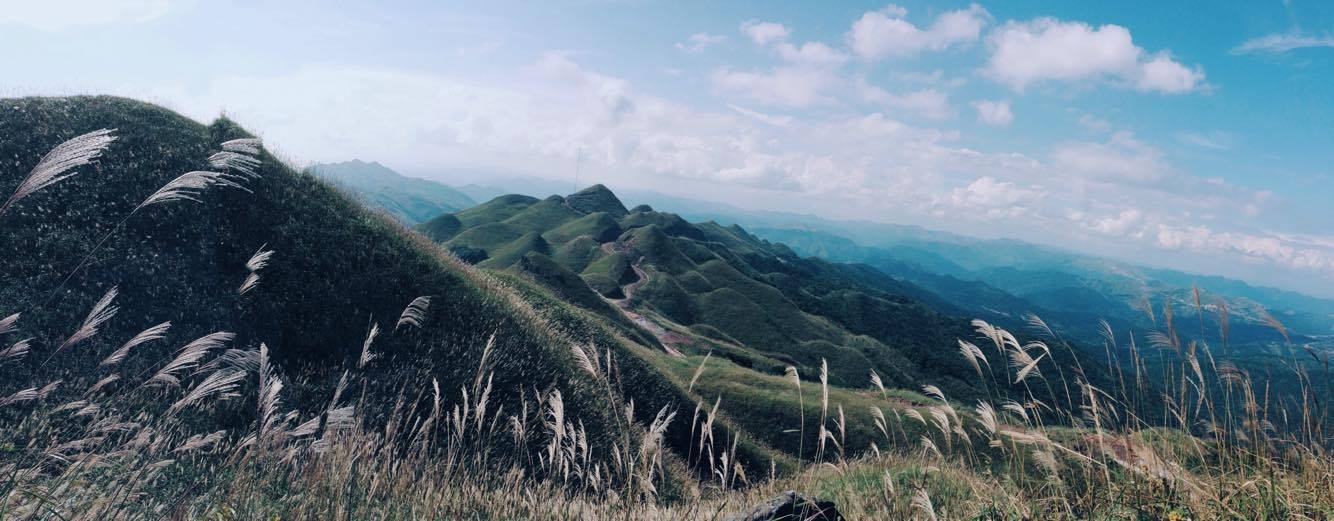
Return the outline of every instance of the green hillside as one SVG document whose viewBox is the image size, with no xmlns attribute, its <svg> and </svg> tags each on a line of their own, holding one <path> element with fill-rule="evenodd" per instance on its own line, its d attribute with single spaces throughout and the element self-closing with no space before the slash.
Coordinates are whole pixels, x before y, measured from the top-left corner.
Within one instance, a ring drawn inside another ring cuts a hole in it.
<svg viewBox="0 0 1334 521">
<path fill-rule="evenodd" d="M 734 363 L 773 375 L 781 374 L 787 365 L 795 365 L 801 374 L 813 379 L 823 359 L 829 363 L 830 381 L 846 387 L 865 387 L 870 369 L 878 372 L 890 386 L 914 388 L 915 382 L 930 381 L 954 397 L 969 398 L 984 395 L 972 368 L 956 353 L 954 340 L 972 335 L 967 321 L 938 313 L 921 302 L 932 295 L 868 267 L 800 258 L 784 245 L 764 241 L 735 226 L 725 227 L 712 222 L 692 224 L 677 216 L 641 205 L 630 212 L 610 190 L 598 184 L 566 197 L 532 198 L 512 195 L 500 197 L 458 214 L 442 216 L 418 227 L 433 239 L 479 266 L 495 270 L 511 269 L 532 255 L 560 264 L 567 272 L 577 273 L 588 287 L 664 330 L 682 331 L 672 347 L 688 354 L 718 350 Z M 556 279 L 561 286 L 570 286 L 569 277 Z M 1062 363 L 1071 363 L 1066 352 Z"/>
<path fill-rule="evenodd" d="M 338 187 L 346 189 L 357 197 L 362 198 L 368 206 L 384 210 L 410 227 L 443 214 L 456 212 L 474 206 L 476 202 L 465 194 L 453 188 L 434 181 L 404 176 L 376 162 L 353 160 L 339 163 L 317 164 L 310 167 L 309 171 L 316 176 L 327 180 Z"/>
</svg>

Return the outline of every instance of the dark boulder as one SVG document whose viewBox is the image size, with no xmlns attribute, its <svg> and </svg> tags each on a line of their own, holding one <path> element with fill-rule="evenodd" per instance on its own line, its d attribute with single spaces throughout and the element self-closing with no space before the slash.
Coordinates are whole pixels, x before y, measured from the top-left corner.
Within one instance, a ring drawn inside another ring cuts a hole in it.
<svg viewBox="0 0 1334 521">
<path fill-rule="evenodd" d="M 813 497 L 808 497 L 794 491 L 788 491 L 765 503 L 758 505 L 750 510 L 727 517 L 725 521 L 841 521 L 845 518 L 839 513 L 834 503 Z"/>
</svg>

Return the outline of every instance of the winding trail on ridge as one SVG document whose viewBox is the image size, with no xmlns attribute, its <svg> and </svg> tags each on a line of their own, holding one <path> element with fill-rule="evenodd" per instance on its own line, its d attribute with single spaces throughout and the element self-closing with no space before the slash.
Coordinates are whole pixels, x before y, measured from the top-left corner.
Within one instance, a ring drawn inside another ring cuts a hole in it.
<svg viewBox="0 0 1334 521">
<path fill-rule="evenodd" d="M 612 303 L 630 320 L 651 333 L 660 341 L 668 353 L 675 356 L 683 356 L 681 352 L 674 347 L 677 344 L 688 342 L 689 338 L 679 333 L 668 330 L 641 314 L 634 311 L 631 302 L 634 291 L 648 282 L 649 273 L 640 267 L 645 257 L 641 256 L 629 266 L 638 275 L 636 280 L 622 286 L 623 298 L 618 299 L 606 298 Z M 618 252 L 615 242 L 608 242 L 601 245 L 601 249 L 608 254 Z"/>
</svg>

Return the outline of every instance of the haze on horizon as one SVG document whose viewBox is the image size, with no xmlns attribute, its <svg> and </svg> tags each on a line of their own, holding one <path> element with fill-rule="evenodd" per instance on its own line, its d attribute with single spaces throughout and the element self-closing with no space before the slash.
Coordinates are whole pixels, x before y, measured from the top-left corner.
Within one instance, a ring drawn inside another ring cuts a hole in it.
<svg viewBox="0 0 1334 521">
<path fill-rule="evenodd" d="M 398 1 L 366 5 L 304 0 L 280 3 L 179 0 L 50 0 L 0 8 L 0 45 L 42 51 L 0 54 L 0 95 L 118 94 L 158 102 L 205 121 L 225 111 L 296 163 L 373 159 L 405 173 L 436 178 L 439 172 L 501 173 L 570 180 L 579 155 L 583 180 L 757 208 L 808 213 L 834 218 L 913 224 L 975 236 L 1011 238 L 1334 297 L 1334 165 L 1329 139 L 1334 113 L 1334 5 L 1301 1 L 1199 6 L 1150 3 L 928 2 L 809 4 L 601 1 L 541 4 Z"/>
</svg>

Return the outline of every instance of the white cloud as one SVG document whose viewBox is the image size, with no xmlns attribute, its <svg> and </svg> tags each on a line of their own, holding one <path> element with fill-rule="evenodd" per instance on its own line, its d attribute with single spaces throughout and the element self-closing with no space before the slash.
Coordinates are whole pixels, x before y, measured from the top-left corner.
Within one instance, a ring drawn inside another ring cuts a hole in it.
<svg viewBox="0 0 1334 521">
<path fill-rule="evenodd" d="M 1169 171 L 1160 150 L 1137 139 L 1130 132 L 1117 132 L 1106 142 L 1078 142 L 1061 145 L 1052 153 L 1052 163 L 1060 174 L 1082 178 L 1116 182 L 1143 183 L 1161 180 Z"/>
<path fill-rule="evenodd" d="M 1205 74 L 1197 68 L 1192 69 L 1175 61 L 1165 53 L 1159 53 L 1146 60 L 1144 50 L 1134 44 L 1129 30 L 1121 26 L 1108 24 L 1095 28 L 1083 22 L 1065 22 L 1050 18 L 1040 18 L 1029 22 L 1009 22 L 992 33 L 989 39 L 991 53 L 986 70 L 993 78 L 1020 91 L 1033 84 L 1048 81 L 1082 81 L 1108 79 L 1139 90 L 1172 93 L 1188 92 L 1203 87 Z"/>
<path fill-rule="evenodd" d="M 42 30 L 59 30 L 72 27 L 105 24 L 146 22 L 165 15 L 171 7 L 171 0 L 34 0 L 9 2 L 0 10 L 0 25 L 11 23 L 28 26 Z"/>
<path fill-rule="evenodd" d="M 1194 90 L 1205 81 L 1202 70 L 1189 68 L 1173 60 L 1169 55 L 1161 54 L 1149 61 L 1141 64 L 1139 68 L 1139 76 L 1136 82 L 1136 89 L 1143 91 L 1154 91 L 1166 93 L 1182 93 Z"/>
<path fill-rule="evenodd" d="M 1012 123 L 1014 118 L 1009 101 L 1004 101 L 980 100 L 972 103 L 978 114 L 978 120 L 988 125 L 996 127 L 1005 127 Z"/>
<path fill-rule="evenodd" d="M 1334 47 L 1334 35 L 1310 36 L 1295 31 L 1290 33 L 1272 34 L 1248 40 L 1232 50 L 1232 54 L 1283 54 L 1294 50 L 1308 48 L 1325 48 Z"/>
<path fill-rule="evenodd" d="M 784 60 L 794 63 L 816 66 L 829 66 L 842 64 L 848 60 L 846 55 L 821 42 L 808 42 L 799 46 L 786 42 L 778 44 L 775 48 L 779 54 Z"/>
<path fill-rule="evenodd" d="M 1092 228 L 1097 231 L 1106 235 L 1117 236 L 1123 236 L 1129 233 L 1133 230 L 1143 221 L 1144 215 L 1142 210 L 1132 208 L 1123 210 L 1117 215 L 1113 217 L 1108 217 L 1095 220 L 1092 224 Z"/>
<path fill-rule="evenodd" d="M 760 45 L 765 45 L 786 40 L 790 33 L 789 29 L 785 26 L 781 24 L 772 22 L 762 22 L 755 20 L 751 20 L 741 24 L 740 31 L 756 43 Z"/>
<path fill-rule="evenodd" d="M 1289 268 L 1328 273 L 1334 269 L 1334 251 L 1327 246 L 1314 246 L 1280 235 L 1214 231 L 1209 227 L 1201 225 L 1187 225 L 1181 226 L 1161 224 L 1157 226 L 1156 242 L 1161 247 L 1174 250 L 1186 250 L 1201 254 L 1236 254 L 1246 260 L 1266 262 Z"/>
<path fill-rule="evenodd" d="M 854 87 L 859 97 L 869 103 L 902 111 L 933 120 L 942 120 L 954 116 L 954 111 L 947 94 L 936 89 L 930 88 L 913 91 L 902 94 L 893 94 L 879 87 L 870 84 L 863 78 L 858 78 L 854 83 Z"/>
<path fill-rule="evenodd" d="M 872 60 L 893 56 L 911 56 L 927 50 L 936 51 L 943 50 L 955 45 L 976 41 L 989 18 L 988 13 L 976 3 L 965 9 L 946 12 L 940 15 L 928 29 L 921 29 L 904 19 L 907 13 L 906 9 L 892 4 L 883 10 L 866 12 L 854 23 L 846 36 L 848 45 L 860 57 Z"/>
<path fill-rule="evenodd" d="M 963 187 L 955 188 L 950 195 L 950 200 L 954 205 L 967 210 L 984 210 L 987 218 L 1017 217 L 1029 211 L 1028 205 L 1035 203 L 1042 198 L 1042 192 L 1036 189 L 1021 188 L 1011 182 L 1001 181 L 989 176 L 982 176 Z"/>
<path fill-rule="evenodd" d="M 837 78 L 830 73 L 803 67 L 788 67 L 778 67 L 770 72 L 738 71 L 725 68 L 716 71 L 709 77 L 715 89 L 724 93 L 742 96 L 762 103 L 793 107 L 805 107 L 833 102 L 832 98 L 826 95 L 826 90 L 836 84 Z"/>
<path fill-rule="evenodd" d="M 698 53 L 710 46 L 727 41 L 727 37 L 723 35 L 713 35 L 703 32 L 699 32 L 689 36 L 686 42 L 679 42 L 674 45 L 678 49 L 690 53 Z"/>
</svg>

